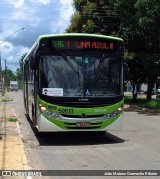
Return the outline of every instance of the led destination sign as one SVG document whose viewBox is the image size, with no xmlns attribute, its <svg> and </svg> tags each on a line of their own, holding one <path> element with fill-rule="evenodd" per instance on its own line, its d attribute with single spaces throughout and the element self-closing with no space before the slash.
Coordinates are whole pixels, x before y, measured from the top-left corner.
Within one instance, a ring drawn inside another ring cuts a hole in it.
<svg viewBox="0 0 160 179">
<path fill-rule="evenodd" d="M 68 41 L 56 40 L 52 40 L 52 48 L 65 49 L 87 49 L 108 50 L 114 50 L 115 48 L 115 43 L 113 42 L 97 41 Z"/>
</svg>

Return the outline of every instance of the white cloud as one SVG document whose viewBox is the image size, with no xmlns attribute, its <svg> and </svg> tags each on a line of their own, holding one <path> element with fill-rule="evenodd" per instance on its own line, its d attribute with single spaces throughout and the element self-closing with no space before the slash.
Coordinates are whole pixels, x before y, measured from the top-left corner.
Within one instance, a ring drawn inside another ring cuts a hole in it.
<svg viewBox="0 0 160 179">
<path fill-rule="evenodd" d="M 37 1 L 33 0 L 29 0 L 30 2 L 35 3 L 41 3 L 45 5 L 50 3 L 52 1 L 50 0 L 35 0 Z"/>
<path fill-rule="evenodd" d="M 61 8 L 60 9 L 61 14 L 60 12 L 61 17 L 60 15 L 60 17 L 64 20 L 69 20 L 72 14 L 73 14 L 72 1 L 73 0 L 60 0 L 61 7 L 60 5 Z"/>
<path fill-rule="evenodd" d="M 12 18 L 15 19 L 25 19 L 27 16 L 25 12 L 26 11 L 20 10 L 18 11 L 17 12 L 13 14 Z"/>
<path fill-rule="evenodd" d="M 0 47 L 1 47 L 1 52 L 2 56 L 6 56 L 6 54 L 10 53 L 13 49 L 13 45 L 11 43 L 7 42 L 3 42 Z"/>
<path fill-rule="evenodd" d="M 21 34 L 22 29 L 21 31 L 22 27 L 19 27 L 18 24 L 13 25 L 11 24 L 7 24 L 3 26 L 3 33 L 1 35 L 1 39 L 0 40 L 6 42 L 8 41 L 6 40 L 10 40 L 16 38 L 19 34 L 20 32 Z"/>
<path fill-rule="evenodd" d="M 24 5 L 24 1 L 26 0 L 5 0 L 16 8 L 19 8 L 23 6 Z"/>
<path fill-rule="evenodd" d="M 56 21 L 58 22 L 51 23 L 51 25 L 52 33 L 56 34 L 57 33 L 63 33 L 65 29 L 64 27 L 64 23 L 61 21 Z"/>
<path fill-rule="evenodd" d="M 60 32 L 58 33 L 63 33 L 67 27 L 68 27 L 70 22 L 70 18 L 73 13 L 72 2 L 72 0 L 61 0 L 59 1 L 60 5 L 59 12 L 59 17 L 57 21 L 52 23 L 51 22 L 51 26 L 53 33 Z"/>
<path fill-rule="evenodd" d="M 8 14 L 11 19 L 13 19 L 13 23 L 11 20 L 11 23 L 7 23 L 1 24 L 1 28 L 3 32 L 1 33 L 0 40 L 4 41 L 7 37 L 7 40 L 10 40 L 15 38 L 19 36 L 21 32 L 20 31 L 18 32 L 19 29 L 24 28 L 25 28 L 28 30 L 32 30 L 33 29 L 27 29 L 26 27 L 26 24 L 29 24 L 24 22 L 31 22 L 29 23 L 31 27 L 32 28 L 33 28 L 37 27 L 40 19 L 39 17 L 36 17 L 37 13 L 36 9 L 33 8 L 26 4 L 26 5 L 20 8 L 15 11 L 14 10 L 10 12 L 10 15 Z M 13 33 L 14 35 L 11 37 L 10 37 Z M 4 17 L 7 15 L 3 15 Z"/>
<path fill-rule="evenodd" d="M 19 55 L 21 56 L 29 51 L 29 48 L 27 47 L 21 47 L 21 49 L 19 51 Z"/>
<path fill-rule="evenodd" d="M 18 54 L 21 55 L 27 52 L 39 35 L 43 34 L 52 33 L 63 33 L 68 26 L 70 22 L 70 18 L 73 13 L 72 5 L 72 0 L 5 0 L 2 4 L 0 0 L 0 7 L 3 3 L 3 7 L 0 12 L 0 24 L 1 22 L 0 31 L 0 41 L 6 41 L 0 46 L 2 54 L 2 62 L 5 59 L 9 60 L 14 57 Z M 18 62 L 20 57 L 16 57 L 13 62 Z M 18 30 L 24 27 L 27 30 L 25 31 Z M 3 65 L 4 67 L 4 62 Z"/>
<path fill-rule="evenodd" d="M 8 68 L 9 69 L 10 69 L 15 72 L 16 72 L 17 68 L 19 65 L 19 60 L 21 59 L 22 55 L 28 52 L 29 50 L 29 48 L 21 46 L 16 47 L 12 48 L 12 49 L 8 55 L 6 59 L 6 64 Z M 2 64 L 3 68 L 5 68 L 5 61 L 3 57 Z M 3 54 L 3 56 L 6 56 L 6 54 Z M 13 52 L 14 50 L 15 54 Z"/>
</svg>

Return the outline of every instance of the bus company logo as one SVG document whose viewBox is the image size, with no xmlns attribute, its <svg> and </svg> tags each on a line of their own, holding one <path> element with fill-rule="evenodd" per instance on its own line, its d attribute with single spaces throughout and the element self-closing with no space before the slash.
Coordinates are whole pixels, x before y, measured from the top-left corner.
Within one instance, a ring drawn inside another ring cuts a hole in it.
<svg viewBox="0 0 160 179">
<path fill-rule="evenodd" d="M 86 114 L 84 113 L 82 113 L 81 117 L 84 118 L 86 118 Z"/>
<path fill-rule="evenodd" d="M 80 99 L 78 100 L 84 102 L 90 100 L 86 98 L 84 99 Z"/>
<path fill-rule="evenodd" d="M 105 109 L 96 109 L 93 111 L 98 112 L 107 112 L 107 110 Z"/>
</svg>

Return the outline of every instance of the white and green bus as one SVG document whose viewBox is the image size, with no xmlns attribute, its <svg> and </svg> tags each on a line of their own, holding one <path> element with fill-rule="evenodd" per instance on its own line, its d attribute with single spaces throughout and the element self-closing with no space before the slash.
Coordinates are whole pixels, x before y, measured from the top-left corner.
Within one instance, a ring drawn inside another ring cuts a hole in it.
<svg viewBox="0 0 160 179">
<path fill-rule="evenodd" d="M 116 130 L 120 128 L 122 123 L 123 117 L 124 95 L 123 86 L 124 56 L 124 43 L 122 39 L 110 36 L 87 34 L 79 34 L 71 33 L 69 34 L 49 34 L 39 36 L 24 59 L 23 68 L 23 81 L 24 101 L 26 112 L 39 132 L 70 131 L 95 131 L 103 134 L 108 130 Z"/>
</svg>

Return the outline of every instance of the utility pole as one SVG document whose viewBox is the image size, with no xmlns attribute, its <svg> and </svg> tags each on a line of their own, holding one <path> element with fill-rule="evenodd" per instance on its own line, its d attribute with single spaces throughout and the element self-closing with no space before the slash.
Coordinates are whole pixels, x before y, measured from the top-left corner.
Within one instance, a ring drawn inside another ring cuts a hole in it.
<svg viewBox="0 0 160 179">
<path fill-rule="evenodd" d="M 5 83 L 7 90 L 8 91 L 9 91 L 8 80 L 8 72 L 6 63 L 6 59 L 5 62 L 5 82 L 7 83 Z"/>
<path fill-rule="evenodd" d="M 2 68 L 1 55 L 1 48 L 0 51 L 0 82 L 1 88 L 2 96 L 4 96 L 4 91 L 5 93 L 4 89 L 4 85 L 3 82 L 4 84 L 2 73 Z"/>
</svg>

